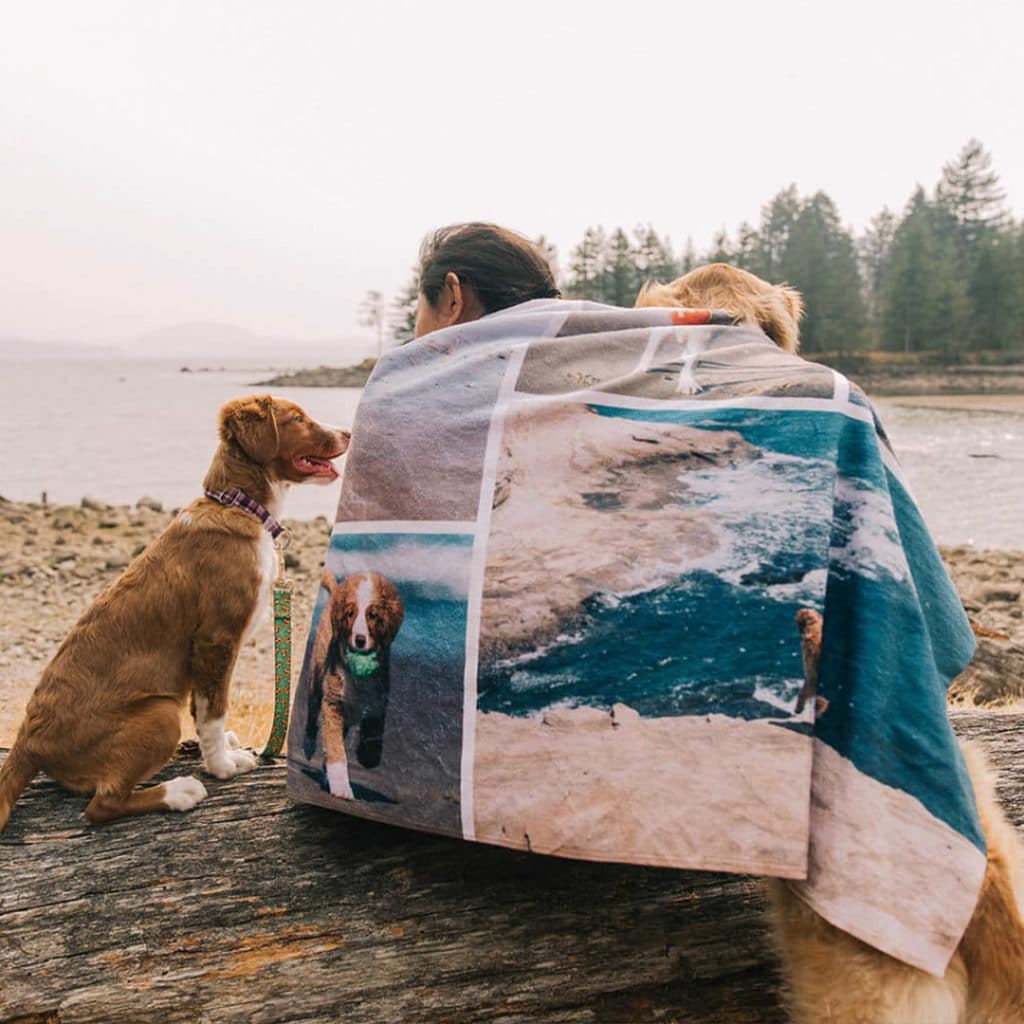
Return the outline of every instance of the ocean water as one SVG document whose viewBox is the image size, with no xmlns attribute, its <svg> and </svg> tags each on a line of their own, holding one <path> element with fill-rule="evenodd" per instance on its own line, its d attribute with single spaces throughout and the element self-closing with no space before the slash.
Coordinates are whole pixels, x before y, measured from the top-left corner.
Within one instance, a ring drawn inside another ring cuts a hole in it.
<svg viewBox="0 0 1024 1024">
<path fill-rule="evenodd" d="M 251 383 L 274 374 L 266 368 L 229 369 L 223 372 L 180 373 L 177 361 L 6 361 L 0 361 L 0 495 L 15 500 L 38 500 L 44 490 L 51 502 L 77 504 L 85 494 L 114 503 L 131 503 L 148 493 L 173 508 L 196 497 L 216 441 L 216 411 L 220 404 L 234 396 L 258 390 Z M 876 403 L 913 492 L 937 541 L 946 544 L 974 544 L 980 547 L 1024 547 L 1024 529 L 1019 512 L 1024 505 L 1024 416 L 902 407 L 884 400 Z M 350 428 L 360 392 L 355 389 L 273 389 L 303 404 L 315 417 Z M 288 515 L 298 518 L 333 517 L 340 486 L 295 488 L 289 500 Z"/>
<path fill-rule="evenodd" d="M 184 505 L 201 494 L 203 478 L 217 444 L 217 411 L 224 402 L 239 395 L 269 390 L 296 401 L 318 420 L 350 429 L 360 393 L 359 389 L 277 388 L 256 387 L 252 383 L 275 375 L 268 368 L 235 368 L 220 372 L 180 373 L 180 363 L 153 361 L 48 360 L 44 361 L 0 361 L 0 494 L 9 499 L 38 501 L 44 490 L 52 504 L 77 504 L 85 494 L 113 504 L 133 504 L 142 494 L 157 497 L 169 508 Z M 339 481 L 329 486 L 315 485 L 292 488 L 285 514 L 294 518 L 334 517 L 340 491 Z"/>
<path fill-rule="evenodd" d="M 617 702 L 625 703 L 646 717 L 721 713 L 749 719 L 780 716 L 791 711 L 803 680 L 802 655 L 793 616 L 801 603 L 770 598 L 761 582 L 730 582 L 710 572 L 695 572 L 669 585 L 634 595 L 598 595 L 587 600 L 576 622 L 549 647 L 484 667 L 478 683 L 478 709 L 517 715 L 536 713 L 552 706 L 584 704 L 609 709 Z M 779 570 L 780 587 L 799 585 L 807 569 L 797 560 Z M 725 619 L 708 614 L 708 608 L 729 608 L 733 614 Z M 750 639 L 767 636 L 774 639 L 766 645 Z"/>
<path fill-rule="evenodd" d="M 938 543 L 950 545 L 971 544 L 984 548 L 1024 548 L 1024 416 L 980 411 L 938 410 L 898 405 L 882 399 L 875 404 L 898 457 L 910 489 Z"/>
</svg>

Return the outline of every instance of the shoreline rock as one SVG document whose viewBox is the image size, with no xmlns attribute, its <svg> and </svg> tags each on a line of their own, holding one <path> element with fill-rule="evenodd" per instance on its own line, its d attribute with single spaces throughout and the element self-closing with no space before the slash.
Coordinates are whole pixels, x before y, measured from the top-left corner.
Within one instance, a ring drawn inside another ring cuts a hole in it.
<svg viewBox="0 0 1024 1024">
<path fill-rule="evenodd" d="M 882 358 L 881 352 L 860 355 L 840 356 L 821 355 L 821 362 L 841 372 L 872 397 L 964 395 L 1024 395 L 1024 363 L 1010 363 L 1003 365 L 956 364 Z M 816 353 L 804 353 L 808 359 L 817 360 Z"/>
<path fill-rule="evenodd" d="M 359 388 L 364 387 L 376 363 L 376 358 L 368 357 L 355 366 L 343 367 L 334 367 L 322 366 L 315 368 L 301 369 L 281 374 L 265 380 L 252 382 L 251 386 L 268 387 L 314 387 Z"/>
</svg>

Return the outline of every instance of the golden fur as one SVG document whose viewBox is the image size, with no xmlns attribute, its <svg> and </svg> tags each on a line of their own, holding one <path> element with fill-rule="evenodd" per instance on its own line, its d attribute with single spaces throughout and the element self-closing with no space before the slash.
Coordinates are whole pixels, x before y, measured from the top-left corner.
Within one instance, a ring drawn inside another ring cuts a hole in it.
<svg viewBox="0 0 1024 1024">
<path fill-rule="evenodd" d="M 799 323 L 804 311 L 803 299 L 798 291 L 785 285 L 772 285 L 744 270 L 722 263 L 716 263 L 696 268 L 668 285 L 650 281 L 643 287 L 634 306 L 705 308 L 725 311 L 741 322 L 759 326 L 783 351 L 796 352 L 799 346 Z"/>
<path fill-rule="evenodd" d="M 93 794 L 85 813 L 93 823 L 152 810 L 188 810 L 207 794 L 197 778 L 179 779 L 145 789 L 135 789 L 171 759 L 179 740 L 179 709 L 191 699 L 206 770 L 224 779 L 255 766 L 255 757 L 223 730 L 231 674 L 242 638 L 265 599 L 275 565 L 270 536 L 251 513 L 203 497 L 193 501 L 83 614 L 42 673 L 9 756 L 0 768 L 0 831 L 5 827 L 14 801 L 36 773 L 42 770 L 72 791 Z M 220 443 L 204 482 L 209 489 L 239 488 L 277 517 L 287 485 L 338 476 L 328 461 L 346 450 L 349 434 L 314 423 L 298 405 L 266 395 L 236 399 L 220 409 Z"/>
<path fill-rule="evenodd" d="M 796 897 L 784 881 L 768 882 L 776 933 L 791 983 L 791 1008 L 796 1024 L 1022 1024 L 1024 1020 L 1024 848 L 1015 829 L 1006 821 L 996 798 L 994 782 L 979 748 L 962 744 L 988 848 L 987 867 L 978 904 L 944 978 L 939 979 L 896 960 L 834 927 Z M 802 297 L 793 288 L 772 285 L 746 272 L 722 263 L 698 268 L 667 285 L 647 284 L 635 305 L 721 309 L 742 321 L 759 325 L 781 348 L 794 353 L 799 345 L 799 320 L 803 310 Z M 802 642 L 805 684 L 799 698 L 802 706 L 816 691 L 822 632 L 821 615 L 803 608 L 796 615 Z M 827 703 L 818 697 L 818 714 L 827 713 Z"/>
<path fill-rule="evenodd" d="M 783 881 L 769 882 L 776 933 L 791 982 L 791 1010 L 795 1024 L 986 1024 L 1021 1024 L 1024 1017 L 1024 848 L 1016 831 L 1006 820 L 996 799 L 994 779 L 979 748 L 969 743 L 962 743 L 988 847 L 986 872 L 976 909 L 943 979 L 936 978 L 892 958 L 832 926 L 800 900 Z"/>
</svg>

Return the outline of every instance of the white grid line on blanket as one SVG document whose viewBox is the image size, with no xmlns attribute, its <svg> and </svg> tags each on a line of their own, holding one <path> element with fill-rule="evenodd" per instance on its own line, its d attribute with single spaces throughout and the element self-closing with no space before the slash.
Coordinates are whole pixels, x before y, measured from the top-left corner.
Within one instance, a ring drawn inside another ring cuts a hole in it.
<svg viewBox="0 0 1024 1024">
<path fill-rule="evenodd" d="M 720 400 L 706 399 L 652 399 L 601 391 L 582 390 L 573 392 L 553 394 L 539 394 L 517 393 L 515 401 L 555 404 L 569 402 L 641 411 L 694 411 L 744 408 L 749 409 L 783 411 L 832 412 L 873 425 L 874 421 L 870 408 L 847 401 L 841 403 L 834 398 L 815 398 L 748 396 Z"/>
<path fill-rule="evenodd" d="M 479 664 L 479 639 L 486 560 L 496 478 L 506 412 L 515 393 L 515 387 L 529 344 L 513 347 L 508 356 L 508 366 L 501 383 L 491 417 L 483 466 L 468 598 L 463 708 L 462 752 L 460 778 L 462 828 L 464 839 L 475 840 L 474 797 L 475 736 L 477 695 L 477 676 Z"/>
<path fill-rule="evenodd" d="M 833 370 L 834 383 L 833 400 L 838 403 L 846 405 L 849 401 L 850 385 L 848 379 L 843 375 L 837 371 Z"/>
</svg>

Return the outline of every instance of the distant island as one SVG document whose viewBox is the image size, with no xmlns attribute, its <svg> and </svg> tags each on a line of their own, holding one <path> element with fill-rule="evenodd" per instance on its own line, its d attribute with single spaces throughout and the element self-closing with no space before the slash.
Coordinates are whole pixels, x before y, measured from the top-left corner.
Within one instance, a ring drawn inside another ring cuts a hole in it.
<svg viewBox="0 0 1024 1024">
<path fill-rule="evenodd" d="M 368 357 L 359 364 L 347 367 L 334 367 L 324 366 L 302 369 L 286 373 L 264 380 L 252 382 L 252 386 L 297 387 L 336 387 L 360 388 L 365 385 L 376 363 L 375 357 Z"/>
</svg>

